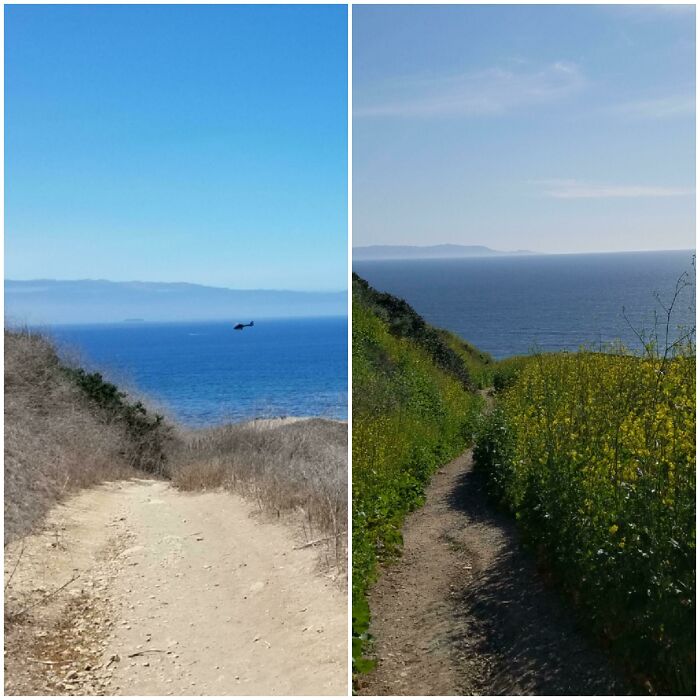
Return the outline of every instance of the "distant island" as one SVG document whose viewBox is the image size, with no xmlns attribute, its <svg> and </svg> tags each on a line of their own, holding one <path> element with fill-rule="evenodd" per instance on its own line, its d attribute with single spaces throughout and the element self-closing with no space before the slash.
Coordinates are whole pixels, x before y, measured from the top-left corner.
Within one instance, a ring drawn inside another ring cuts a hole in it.
<svg viewBox="0 0 700 700">
<path fill-rule="evenodd" d="M 470 245 L 441 244 L 428 246 L 380 245 L 353 247 L 353 260 L 359 261 L 364 260 L 436 259 L 482 257 L 513 255 L 529 255 L 538 254 L 527 250 L 505 251 L 498 251 L 482 245 Z"/>
<path fill-rule="evenodd" d="M 223 320 L 236 320 L 254 318 L 341 316 L 347 315 L 347 295 L 346 291 L 328 292 L 314 292 L 275 290 L 240 290 L 185 283 L 119 282 L 103 280 L 33 280 L 27 281 L 5 280 L 5 325 L 41 325 L 83 323 L 128 323 Z"/>
</svg>

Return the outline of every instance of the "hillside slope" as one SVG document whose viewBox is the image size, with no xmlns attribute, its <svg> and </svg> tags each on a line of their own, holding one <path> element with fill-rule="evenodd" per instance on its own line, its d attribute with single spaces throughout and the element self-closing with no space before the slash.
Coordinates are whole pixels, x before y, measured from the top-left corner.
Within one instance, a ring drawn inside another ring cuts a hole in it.
<svg viewBox="0 0 700 700">
<path fill-rule="evenodd" d="M 481 475 L 474 471 L 472 444 L 482 422 L 482 410 L 490 411 L 494 402 L 492 384 L 503 386 L 513 382 L 525 360 L 519 357 L 501 364 L 451 333 L 431 327 L 404 301 L 378 292 L 356 276 L 353 289 L 353 633 L 354 688 L 359 695 L 541 695 L 626 693 L 626 684 L 604 654 L 582 634 L 566 600 L 548 586 L 538 570 L 536 558 L 521 548 L 516 525 L 490 501 Z"/>
<path fill-rule="evenodd" d="M 492 497 L 515 516 L 523 539 L 541 555 L 551 576 L 569 595 L 584 626 L 605 642 L 605 646 L 632 671 L 636 684 L 659 694 L 695 694 L 696 468 L 696 366 L 694 329 L 685 343 L 664 349 L 649 345 L 643 358 L 620 349 L 607 352 L 552 353 L 518 361 L 502 378 L 497 407 L 483 424 L 474 454 Z"/>
<path fill-rule="evenodd" d="M 18 332 L 4 331 L 5 363 L 5 442 L 4 503 L 6 543 L 28 533 L 40 520 L 54 503 L 72 491 L 104 480 L 130 476 L 140 472 L 163 474 L 166 452 L 172 443 L 172 431 L 159 416 L 149 411 L 140 403 L 131 399 L 97 374 L 88 374 L 61 361 L 47 338 L 27 331 Z"/>
<path fill-rule="evenodd" d="M 28 332 L 5 333 L 5 694 L 121 694 L 320 695 L 347 693 L 347 604 L 345 570 L 347 539 L 347 426 L 339 421 L 270 419 L 190 431 L 171 425 L 110 383 L 60 359 L 48 338 Z"/>
<path fill-rule="evenodd" d="M 356 671 L 368 666 L 362 657 L 369 621 L 369 610 L 366 600 L 368 586 L 375 577 L 378 562 L 392 557 L 400 551 L 402 522 L 407 513 L 421 503 L 425 486 L 436 469 L 457 455 L 471 442 L 482 401 L 473 390 L 474 382 L 460 356 L 447 341 L 443 333 L 431 327 L 404 301 L 373 289 L 355 274 L 353 282 L 353 654 Z"/>
</svg>

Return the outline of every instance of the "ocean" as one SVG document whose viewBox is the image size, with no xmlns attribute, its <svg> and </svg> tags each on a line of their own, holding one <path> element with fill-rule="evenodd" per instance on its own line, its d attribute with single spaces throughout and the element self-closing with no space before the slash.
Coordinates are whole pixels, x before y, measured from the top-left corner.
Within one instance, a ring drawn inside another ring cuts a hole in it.
<svg viewBox="0 0 700 700">
<path fill-rule="evenodd" d="M 676 282 L 685 270 L 692 274 L 693 288 L 684 290 L 675 308 L 672 326 L 694 324 L 694 288 L 693 251 L 665 251 L 661 252 L 516 256 L 443 260 L 389 261 L 357 261 L 352 269 L 377 289 L 405 299 L 431 324 L 450 330 L 497 358 L 540 351 L 575 350 L 584 345 L 595 346 L 620 340 L 633 350 L 640 347 L 639 341 L 625 319 L 626 314 L 636 331 L 644 328 L 649 332 L 654 326 L 654 311 L 665 314 L 654 296 L 657 291 L 663 302 L 671 300 Z"/>
<path fill-rule="evenodd" d="M 232 323 L 222 322 L 182 323 L 132 323 L 89 325 L 52 326 L 49 331 L 64 353 L 78 358 L 82 366 L 102 372 L 105 377 L 146 397 L 183 425 L 197 427 L 261 417 L 282 416 L 318 416 L 347 420 L 347 318 L 303 319 L 257 320 L 254 327 L 234 332 Z"/>
</svg>

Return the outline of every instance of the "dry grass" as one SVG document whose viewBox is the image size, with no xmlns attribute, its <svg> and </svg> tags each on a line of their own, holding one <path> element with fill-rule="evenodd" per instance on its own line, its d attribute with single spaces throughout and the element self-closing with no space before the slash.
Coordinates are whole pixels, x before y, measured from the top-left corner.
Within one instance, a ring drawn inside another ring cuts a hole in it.
<svg viewBox="0 0 700 700">
<path fill-rule="evenodd" d="M 174 483 L 184 490 L 200 490 L 218 488 L 231 489 L 255 501 L 261 509 L 278 516 L 290 513 L 301 514 L 306 541 L 325 543 L 329 563 L 341 570 L 345 568 L 347 543 L 347 424 L 320 418 L 292 422 L 257 421 L 197 431 L 187 435 L 173 458 L 171 472 Z"/>
<path fill-rule="evenodd" d="M 133 477 L 139 469 L 161 476 L 171 476 L 176 486 L 186 490 L 229 488 L 256 502 L 261 509 L 278 516 L 294 513 L 303 524 L 305 541 L 322 540 L 327 558 L 337 568 L 344 569 L 347 543 L 347 424 L 319 418 L 299 421 L 262 420 L 182 433 L 175 437 L 167 422 L 157 422 L 153 411 L 134 411 L 134 398 L 115 399 L 116 388 L 60 360 L 51 341 L 42 335 L 26 331 L 5 331 L 5 544 L 30 532 L 54 504 L 71 491 L 111 479 Z"/>
<path fill-rule="evenodd" d="M 267 420 L 175 435 L 170 423 L 96 374 L 87 373 L 58 356 L 50 339 L 28 331 L 5 331 L 5 552 L 18 552 L 6 566 L 5 590 L 16 596 L 12 580 L 24 554 L 26 541 L 22 538 L 40 525 L 50 509 L 70 492 L 108 480 L 148 474 L 169 477 L 182 489 L 231 488 L 257 502 L 260 508 L 277 515 L 290 514 L 304 526 L 304 543 L 318 541 L 319 562 L 344 586 L 347 545 L 347 425 L 315 419 L 288 424 Z M 69 650 L 78 650 L 82 671 L 86 657 L 91 665 L 101 652 L 99 632 L 107 622 L 105 608 L 84 597 L 58 597 L 66 584 L 43 596 L 29 577 L 31 606 L 20 595 L 5 606 L 6 694 L 47 693 L 80 694 L 82 688 L 65 673 L 76 666 Z M 98 678 L 90 692 L 105 693 Z"/>
<path fill-rule="evenodd" d="M 42 335 L 26 331 L 5 331 L 4 339 L 5 361 L 5 460 L 4 487 L 5 543 L 27 534 L 54 504 L 70 491 L 106 480 L 134 476 L 129 457 L 131 447 L 124 425 L 112 415 L 96 406 L 65 372 L 51 342 Z"/>
</svg>

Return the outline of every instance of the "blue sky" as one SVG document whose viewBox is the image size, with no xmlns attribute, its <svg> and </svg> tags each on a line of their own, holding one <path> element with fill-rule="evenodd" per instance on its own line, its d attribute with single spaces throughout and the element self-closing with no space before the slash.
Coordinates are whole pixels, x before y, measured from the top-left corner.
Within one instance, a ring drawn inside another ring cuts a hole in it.
<svg viewBox="0 0 700 700">
<path fill-rule="evenodd" d="M 113 280 L 182 281 L 241 288 L 339 290 L 347 288 L 347 12 L 345 6 L 14 6 L 5 7 L 6 278 L 103 278 Z"/>
<path fill-rule="evenodd" d="M 353 245 L 455 243 L 488 245 L 501 250 L 530 249 L 545 252 L 682 249 L 695 246 L 695 9 L 691 6 L 355 6 L 353 10 Z"/>
</svg>

